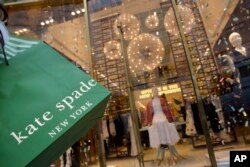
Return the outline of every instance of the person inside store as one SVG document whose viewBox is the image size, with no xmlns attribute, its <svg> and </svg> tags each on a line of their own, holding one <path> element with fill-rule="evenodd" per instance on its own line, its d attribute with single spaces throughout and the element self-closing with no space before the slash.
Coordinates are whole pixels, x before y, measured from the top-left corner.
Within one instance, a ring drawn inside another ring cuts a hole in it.
<svg viewBox="0 0 250 167">
<path fill-rule="evenodd" d="M 149 126 L 148 131 L 149 131 L 149 135 L 150 145 L 152 148 L 156 148 L 158 149 L 156 158 L 159 160 L 159 164 L 164 158 L 165 154 L 165 150 L 168 149 L 170 153 L 170 158 L 172 163 L 175 164 L 177 163 L 177 160 L 182 158 L 175 148 L 175 144 L 180 140 L 180 137 L 174 124 L 174 118 L 167 103 L 166 99 L 163 98 L 158 96 L 158 92 L 157 88 L 153 87 L 152 92 L 153 97 L 147 104 L 146 113 L 145 124 Z"/>
</svg>

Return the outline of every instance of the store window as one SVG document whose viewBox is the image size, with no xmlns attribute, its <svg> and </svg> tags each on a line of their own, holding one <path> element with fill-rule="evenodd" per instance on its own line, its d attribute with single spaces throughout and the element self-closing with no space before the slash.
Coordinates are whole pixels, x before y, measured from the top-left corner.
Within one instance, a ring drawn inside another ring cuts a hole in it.
<svg viewBox="0 0 250 167">
<path fill-rule="evenodd" d="M 203 166 L 208 165 L 210 157 L 211 163 L 229 163 L 228 151 L 236 149 L 246 149 L 250 141 L 249 118 L 250 104 L 249 100 L 250 89 L 249 85 L 250 77 L 250 43 L 249 39 L 250 21 L 250 4 L 249 0 L 158 0 L 87 0 L 88 22 L 84 18 L 85 11 L 82 0 L 71 0 L 67 1 L 58 0 L 54 1 L 9 1 L 5 3 L 9 14 L 9 23 L 8 27 L 11 33 L 29 38 L 41 39 L 59 51 L 75 64 L 87 72 L 91 69 L 90 60 L 93 60 L 93 74 L 97 81 L 112 92 L 112 97 L 102 121 L 102 133 L 106 159 L 116 158 L 135 157 L 140 154 L 137 146 L 141 143 L 145 162 L 155 161 L 159 149 L 151 147 L 150 140 L 149 127 L 145 122 L 147 107 L 156 89 L 159 96 L 165 95 L 168 107 L 174 116 L 174 123 L 180 139 L 175 145 L 178 153 L 187 159 L 171 159 L 170 163 L 190 163 L 190 160 L 202 159 Z M 91 47 L 89 46 L 85 34 L 88 27 L 89 29 Z M 163 143 L 159 150 L 170 151 L 169 147 Z M 134 126 L 138 127 L 139 137 L 135 132 Z M 130 104 L 133 97 L 135 109 Z M 84 141 L 87 150 L 88 140 Z M 207 145 L 211 152 L 207 152 Z M 88 56 L 89 51 L 92 57 Z"/>
<path fill-rule="evenodd" d="M 223 110 L 225 118 L 225 125 L 229 131 L 236 131 L 237 137 L 243 137 L 245 143 L 249 142 L 247 136 L 249 136 L 248 129 L 249 114 L 249 110 L 250 104 L 248 99 L 249 97 L 249 81 L 250 77 L 249 72 L 249 40 L 248 36 L 249 32 L 249 20 L 250 18 L 249 13 L 250 1 L 239 1 L 238 3 L 234 2 L 235 6 L 231 12 L 230 17 L 226 19 L 225 27 L 223 27 L 221 34 L 214 41 L 213 48 L 219 65 L 220 75 L 220 86 L 218 87 L 222 103 Z"/>
<path fill-rule="evenodd" d="M 113 92 L 112 99 L 106 113 L 106 121 L 110 117 L 119 123 L 120 115 L 131 114 L 130 91 L 129 85 L 133 91 L 133 98 L 139 119 L 139 129 L 141 133 L 149 128 L 143 124 L 144 115 L 147 111 L 147 106 L 152 97 L 155 86 L 160 93 L 165 88 L 176 84 L 180 91 L 176 94 L 168 90 L 164 93 L 172 111 L 177 113 L 175 123 L 181 138 L 176 147 L 185 146 L 178 151 L 183 154 L 191 147 L 185 141 L 192 141 L 191 148 L 204 148 L 203 156 L 210 157 L 211 163 L 215 164 L 219 155 L 215 149 L 222 146 L 235 143 L 243 137 L 243 143 L 248 143 L 249 131 L 248 123 L 249 119 L 249 70 L 249 37 L 249 1 L 245 0 L 233 1 L 197 0 L 183 0 L 129 1 L 125 0 L 118 4 L 106 6 L 97 10 L 92 10 L 91 6 L 97 1 L 88 0 L 90 35 L 91 39 L 94 74 L 99 82 Z M 119 135 L 125 142 L 115 143 L 117 137 L 109 133 L 104 140 L 107 158 L 114 157 L 133 156 L 131 149 L 133 145 L 131 136 Z M 148 156 L 151 150 L 148 133 L 141 136 L 145 159 L 154 159 L 155 155 Z M 209 154 L 205 148 L 208 144 L 210 148 Z M 125 72 L 127 63 L 129 74 Z M 127 74 L 131 85 L 127 84 Z M 110 125 L 105 122 L 105 126 Z M 237 33 L 231 36 L 233 32 Z M 121 125 L 125 124 L 121 121 Z"/>
</svg>

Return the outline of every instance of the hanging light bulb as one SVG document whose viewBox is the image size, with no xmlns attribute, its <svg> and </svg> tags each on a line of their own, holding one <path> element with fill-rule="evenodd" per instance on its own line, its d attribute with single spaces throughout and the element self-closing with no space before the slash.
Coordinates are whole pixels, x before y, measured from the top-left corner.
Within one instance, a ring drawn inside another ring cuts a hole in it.
<svg viewBox="0 0 250 167">
<path fill-rule="evenodd" d="M 105 43 L 104 46 L 104 53 L 107 57 L 107 58 L 112 60 L 121 58 L 121 47 L 120 43 L 114 40 L 112 40 L 110 41 Z"/>
<path fill-rule="evenodd" d="M 140 72 L 149 71 L 155 69 L 161 62 L 165 53 L 164 46 L 161 40 L 156 36 L 151 34 L 145 33 L 139 35 L 132 40 L 130 42 L 127 49 L 128 57 L 131 72 Z"/>
<path fill-rule="evenodd" d="M 54 20 L 51 16 L 49 19 L 50 24 L 51 23 L 55 22 L 54 21 Z"/>
<path fill-rule="evenodd" d="M 76 13 L 79 14 L 82 12 L 78 9 L 77 11 L 76 9 Z"/>
<path fill-rule="evenodd" d="M 113 27 L 116 34 L 116 35 L 120 35 L 120 32 L 123 33 L 123 36 L 125 40 L 130 40 L 132 39 L 139 34 L 140 30 L 140 27 L 138 19 L 133 15 L 131 14 L 120 14 L 122 15 L 118 16 L 114 23 Z"/>
<path fill-rule="evenodd" d="M 185 34 L 190 32 L 195 23 L 195 17 L 191 9 L 188 7 L 184 5 L 177 5 L 177 10 L 179 14 L 183 29 Z M 170 8 L 165 15 L 164 20 L 164 25 L 166 29 L 170 34 L 174 35 L 178 35 L 179 31 L 177 26 L 175 16 L 172 8 Z"/>
<path fill-rule="evenodd" d="M 156 12 L 152 15 L 147 16 L 147 18 L 145 20 L 145 26 L 149 29 L 153 29 L 157 27 L 158 27 L 159 23 L 159 20 L 156 14 Z"/>
</svg>

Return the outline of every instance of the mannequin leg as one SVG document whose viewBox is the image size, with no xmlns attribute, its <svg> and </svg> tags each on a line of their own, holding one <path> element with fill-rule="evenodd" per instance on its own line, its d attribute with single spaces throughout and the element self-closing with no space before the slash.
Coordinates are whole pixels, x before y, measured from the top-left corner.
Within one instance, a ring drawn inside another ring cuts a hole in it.
<svg viewBox="0 0 250 167">
<path fill-rule="evenodd" d="M 169 148 L 170 158 L 174 166 L 175 164 L 176 166 L 177 160 L 177 159 L 175 155 L 174 148 L 173 150 L 173 145 L 169 145 Z"/>
<path fill-rule="evenodd" d="M 163 147 L 160 148 L 161 152 L 161 155 L 160 159 L 163 160 L 164 160 L 165 156 L 165 148 Z"/>
<path fill-rule="evenodd" d="M 163 147 L 159 146 L 159 148 L 157 150 L 156 160 L 159 160 L 158 165 L 159 166 L 164 159 L 165 155 L 165 149 Z"/>
<path fill-rule="evenodd" d="M 158 161 L 159 159 L 158 166 L 159 166 L 164 159 L 165 155 L 165 149 L 164 148 L 160 146 L 158 149 L 158 154 L 157 152 L 158 156 L 157 154 Z"/>
<path fill-rule="evenodd" d="M 160 146 L 157 150 L 156 160 L 160 160 L 162 155 L 161 156 L 162 153 L 161 148 Z"/>
<path fill-rule="evenodd" d="M 170 146 L 172 147 L 173 152 L 175 156 L 179 156 L 180 155 L 177 151 L 175 146 L 174 145 Z"/>
<path fill-rule="evenodd" d="M 174 154 L 178 159 L 184 159 L 184 157 L 180 155 L 176 149 L 175 145 L 173 145 L 171 146 Z"/>
</svg>

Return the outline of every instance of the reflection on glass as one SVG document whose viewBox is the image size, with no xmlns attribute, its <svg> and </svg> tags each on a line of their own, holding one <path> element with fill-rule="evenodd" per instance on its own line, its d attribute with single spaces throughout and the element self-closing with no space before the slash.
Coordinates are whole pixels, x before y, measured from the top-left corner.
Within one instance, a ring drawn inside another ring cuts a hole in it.
<svg viewBox="0 0 250 167">
<path fill-rule="evenodd" d="M 8 5 L 8 2 L 6 7 L 8 11 L 9 17 L 8 24 L 8 28 L 10 32 L 18 36 L 22 36 L 24 37 L 43 40 L 50 45 L 59 51 L 75 64 L 86 71 L 90 70 L 89 64 L 90 60 L 89 56 L 87 56 L 89 46 L 87 46 L 85 31 L 84 12 L 84 8 L 81 0 L 72 0 L 65 3 L 61 1 L 45 1 L 41 2 L 35 1 L 29 1 L 29 3 L 19 3 L 12 5 Z"/>
</svg>

